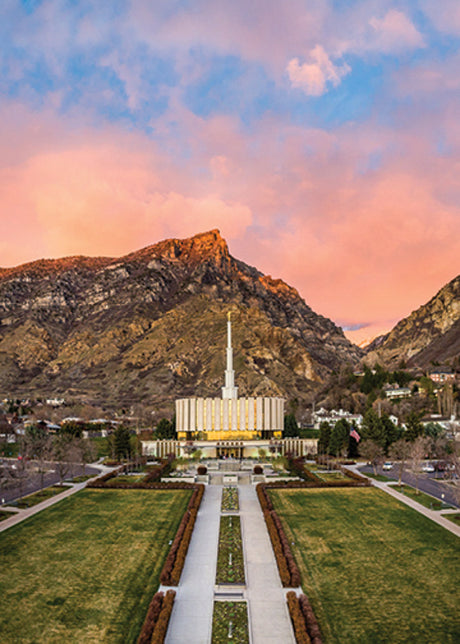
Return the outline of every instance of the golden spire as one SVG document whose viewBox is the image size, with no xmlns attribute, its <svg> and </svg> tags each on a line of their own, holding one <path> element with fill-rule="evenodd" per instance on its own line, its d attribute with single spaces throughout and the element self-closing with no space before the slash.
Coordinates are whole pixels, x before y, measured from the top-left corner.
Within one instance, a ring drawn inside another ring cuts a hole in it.
<svg viewBox="0 0 460 644">
<path fill-rule="evenodd" d="M 228 311 L 227 316 L 228 321 L 232 320 L 231 319 L 231 311 Z"/>
</svg>

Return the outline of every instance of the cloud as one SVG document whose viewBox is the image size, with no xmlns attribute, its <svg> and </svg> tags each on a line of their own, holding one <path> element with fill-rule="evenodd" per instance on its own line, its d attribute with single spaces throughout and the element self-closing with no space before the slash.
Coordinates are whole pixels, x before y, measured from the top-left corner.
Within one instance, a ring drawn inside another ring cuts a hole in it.
<svg viewBox="0 0 460 644">
<path fill-rule="evenodd" d="M 390 9 L 383 18 L 372 17 L 369 22 L 372 32 L 366 46 L 367 49 L 374 50 L 384 53 L 399 53 L 411 49 L 420 48 L 425 46 L 424 39 L 408 17 L 402 12 L 395 9 Z"/>
<path fill-rule="evenodd" d="M 311 62 L 300 64 L 299 59 L 295 58 L 291 59 L 286 68 L 292 87 L 302 89 L 307 95 L 314 96 L 320 96 L 326 92 L 331 87 L 337 87 L 340 83 L 342 78 L 348 74 L 351 70 L 350 66 L 346 63 L 339 65 L 334 64 L 321 45 L 316 45 L 311 51 L 309 55 Z"/>
<path fill-rule="evenodd" d="M 460 36 L 460 5 L 458 0 L 442 0 L 442 3 L 438 0 L 422 0 L 421 4 L 421 8 L 426 14 L 431 21 L 434 27 L 440 32 Z"/>
</svg>

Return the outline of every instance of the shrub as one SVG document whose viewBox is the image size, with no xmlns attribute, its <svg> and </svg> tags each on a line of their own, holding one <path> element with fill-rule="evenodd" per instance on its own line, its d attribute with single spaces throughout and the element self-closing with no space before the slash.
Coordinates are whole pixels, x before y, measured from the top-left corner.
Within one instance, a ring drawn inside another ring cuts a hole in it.
<svg viewBox="0 0 460 644">
<path fill-rule="evenodd" d="M 160 580 L 163 585 L 178 585 L 193 530 L 194 525 L 204 492 L 204 485 L 199 484 L 193 485 L 194 491 L 188 505 L 188 507 L 182 519 L 160 575 Z"/>
<path fill-rule="evenodd" d="M 263 470 L 262 466 L 258 465 L 255 465 L 253 469 L 253 474 L 255 475 L 259 475 L 263 474 Z"/>
<path fill-rule="evenodd" d="M 199 465 L 197 469 L 198 476 L 199 475 L 206 475 L 207 473 L 207 467 L 203 465 Z"/>
<path fill-rule="evenodd" d="M 158 620 L 163 603 L 164 593 L 162 592 L 157 592 L 153 597 L 151 601 L 139 636 L 136 644 L 150 644 L 155 626 Z"/>
<path fill-rule="evenodd" d="M 321 633 L 313 609 L 307 596 L 303 594 L 299 596 L 299 605 L 303 615 L 308 633 L 311 640 L 313 644 L 322 644 Z"/>
<path fill-rule="evenodd" d="M 176 593 L 174 590 L 168 590 L 165 595 L 159 616 L 154 628 L 153 634 L 151 640 L 151 644 L 163 644 L 165 639 L 170 618 Z"/>
<path fill-rule="evenodd" d="M 311 644 L 311 640 L 307 631 L 305 622 L 296 593 L 293 591 L 289 591 L 286 596 L 290 615 L 293 626 L 295 637 L 297 644 Z"/>
</svg>

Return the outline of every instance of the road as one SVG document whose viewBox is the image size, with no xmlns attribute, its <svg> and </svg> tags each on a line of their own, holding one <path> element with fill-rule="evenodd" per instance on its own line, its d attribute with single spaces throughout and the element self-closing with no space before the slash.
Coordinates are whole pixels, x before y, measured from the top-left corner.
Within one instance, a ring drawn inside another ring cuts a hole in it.
<svg viewBox="0 0 460 644">
<path fill-rule="evenodd" d="M 27 495 L 54 484 L 59 483 L 59 476 L 56 464 L 52 462 L 46 463 L 46 467 L 47 471 L 44 476 L 42 487 L 41 482 L 41 474 L 35 470 L 36 465 L 33 461 L 29 461 L 30 472 L 23 484 L 22 491 L 22 495 L 19 484 L 11 485 L 1 488 L 0 495 L 1 503 L 3 504 L 12 502 L 23 496 Z M 83 475 L 83 467 L 75 464 L 68 472 L 66 478 Z M 84 472 L 87 475 L 97 475 L 100 471 L 97 467 L 91 466 L 86 466 Z M 17 459 L 1 459 L 5 464 L 12 465 L 17 465 Z"/>
<path fill-rule="evenodd" d="M 453 493 L 449 485 L 442 480 L 441 473 L 423 473 L 418 476 L 418 489 L 448 504 L 458 508 L 460 507 L 459 501 L 456 501 Z M 416 488 L 416 477 L 410 472 L 403 469 L 402 482 Z M 377 467 L 377 472 L 393 480 L 398 481 L 398 473 L 397 466 L 394 466 L 392 470 L 387 471 L 383 471 L 381 467 Z M 367 465 L 358 468 L 362 473 L 373 473 L 373 467 Z M 444 498 L 441 497 L 444 493 Z"/>
</svg>

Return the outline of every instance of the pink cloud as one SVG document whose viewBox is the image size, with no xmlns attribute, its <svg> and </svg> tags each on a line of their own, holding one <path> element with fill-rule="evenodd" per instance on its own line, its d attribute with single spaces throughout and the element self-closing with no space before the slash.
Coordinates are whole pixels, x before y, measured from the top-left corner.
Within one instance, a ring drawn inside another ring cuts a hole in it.
<svg viewBox="0 0 460 644">
<path fill-rule="evenodd" d="M 460 35 L 460 5 L 458 0 L 443 0 L 440 2 L 437 0 L 422 0 L 421 5 L 422 10 L 425 12 L 437 30 L 446 33 L 456 35 Z"/>
<path fill-rule="evenodd" d="M 300 64 L 298 58 L 294 58 L 289 61 L 286 70 L 293 87 L 302 89 L 307 95 L 316 96 L 320 96 L 326 92 L 329 84 L 334 87 L 338 86 L 342 78 L 350 72 L 351 68 L 347 64 L 339 65 L 334 64 L 321 45 L 316 45 L 311 51 L 309 57 L 311 61 Z"/>
<path fill-rule="evenodd" d="M 460 219 L 458 174 L 460 127 L 451 108 L 444 108 L 441 118 L 451 134 L 452 151 L 449 156 L 436 156 L 424 115 L 400 112 L 401 128 L 377 127 L 374 122 L 344 125 L 328 132 L 282 124 L 274 116 L 261 121 L 252 132 L 245 131 L 230 117 L 198 118 L 179 104 L 158 124 L 163 136 L 159 145 L 141 134 L 127 133 L 113 127 L 97 132 L 50 114 L 32 115 L 11 106 L 0 114 L 0 181 L 2 233 L 0 265 L 6 266 L 43 256 L 73 254 L 119 255 L 171 236 L 183 237 L 218 226 L 227 238 L 233 255 L 295 286 L 314 310 L 348 326 L 365 322 L 374 327 L 405 316 L 428 299 L 459 271 L 460 240 L 456 232 Z M 181 125 L 177 140 L 168 134 L 168 118 Z M 367 161 L 376 154 L 381 155 L 378 167 Z M 183 156 L 178 140 L 188 152 Z"/>
<path fill-rule="evenodd" d="M 423 38 L 408 17 L 401 11 L 394 9 L 390 9 L 383 18 L 379 18 L 373 17 L 369 22 L 373 32 L 367 44 L 367 48 L 386 53 L 395 53 L 410 49 L 424 47 L 425 45 Z"/>
</svg>

